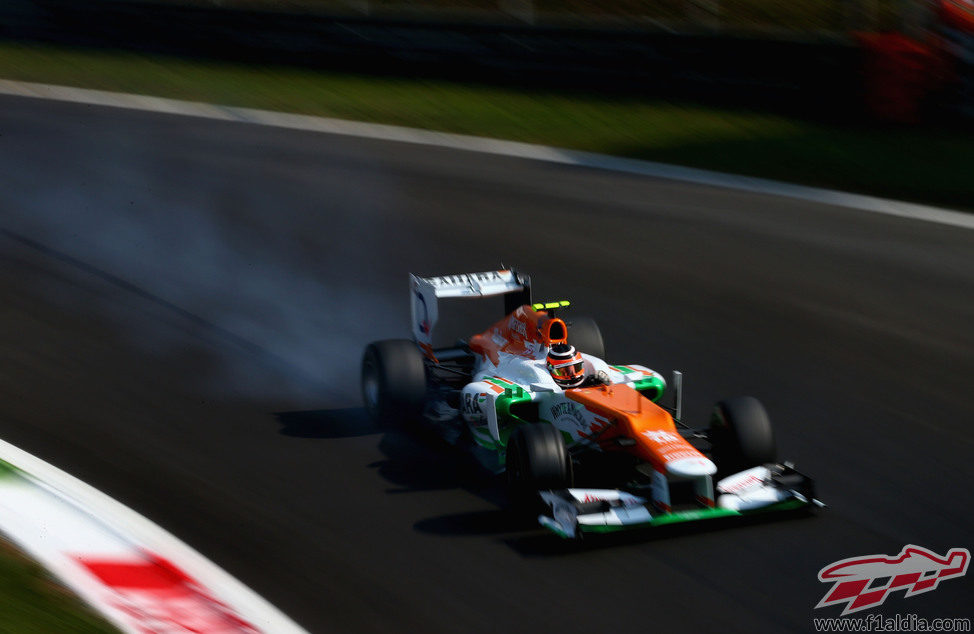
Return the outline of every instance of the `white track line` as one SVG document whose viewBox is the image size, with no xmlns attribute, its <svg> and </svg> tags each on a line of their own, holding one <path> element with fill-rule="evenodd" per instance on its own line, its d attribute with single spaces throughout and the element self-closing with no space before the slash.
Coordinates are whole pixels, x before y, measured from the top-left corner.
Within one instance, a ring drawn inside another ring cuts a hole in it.
<svg viewBox="0 0 974 634">
<path fill-rule="evenodd" d="M 96 489 L 55 467 L 7 442 L 0 440 L 0 459 L 22 471 L 29 480 L 65 500 L 64 504 L 90 514 L 118 534 L 170 560 L 188 573 L 205 588 L 212 590 L 218 597 L 261 631 L 270 634 L 308 634 L 305 630 L 252 590 L 184 543 L 154 523 Z M 55 526 L 45 528 L 55 534 Z M 85 591 L 82 583 L 80 590 Z"/>
<path fill-rule="evenodd" d="M 0 94 L 12 95 L 247 123 L 276 127 L 448 148 L 501 156 L 530 159 L 560 164 L 594 168 L 795 199 L 970 229 L 974 229 L 974 214 L 875 197 L 705 170 L 539 145 L 396 126 L 209 104 L 148 96 L 6 80 L 0 79 Z"/>
</svg>

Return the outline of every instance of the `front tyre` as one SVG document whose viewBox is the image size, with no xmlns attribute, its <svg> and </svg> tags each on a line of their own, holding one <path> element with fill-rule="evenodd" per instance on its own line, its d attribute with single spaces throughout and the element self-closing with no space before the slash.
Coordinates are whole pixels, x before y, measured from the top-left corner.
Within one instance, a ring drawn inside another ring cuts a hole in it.
<svg viewBox="0 0 974 634">
<path fill-rule="evenodd" d="M 534 511 L 539 504 L 538 490 L 571 488 L 573 480 L 572 464 L 561 434 L 555 427 L 546 423 L 536 424 L 522 424 L 514 430 L 507 443 L 506 468 L 507 481 L 510 498 L 515 507 L 527 511 Z"/>
<path fill-rule="evenodd" d="M 417 418 L 423 410 L 426 393 L 426 371 L 422 353 L 412 341 L 403 339 L 377 341 L 368 345 L 362 359 L 361 386 L 364 405 L 372 420 L 381 427 L 404 424 Z"/>
<path fill-rule="evenodd" d="M 769 416 L 759 400 L 749 396 L 727 398 L 716 404 L 712 415 L 709 435 L 712 443 L 715 461 L 719 468 L 727 474 L 763 464 L 777 462 L 777 452 L 775 439 Z"/>
</svg>

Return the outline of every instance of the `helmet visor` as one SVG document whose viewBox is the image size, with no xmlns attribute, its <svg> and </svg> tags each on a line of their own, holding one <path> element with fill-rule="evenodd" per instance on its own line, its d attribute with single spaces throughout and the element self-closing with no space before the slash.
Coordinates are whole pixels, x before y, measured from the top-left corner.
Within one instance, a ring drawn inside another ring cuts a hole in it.
<svg viewBox="0 0 974 634">
<path fill-rule="evenodd" d="M 583 362 L 578 362 L 561 364 L 557 366 L 549 364 L 549 370 L 552 376 L 557 379 L 574 379 L 583 373 Z"/>
</svg>

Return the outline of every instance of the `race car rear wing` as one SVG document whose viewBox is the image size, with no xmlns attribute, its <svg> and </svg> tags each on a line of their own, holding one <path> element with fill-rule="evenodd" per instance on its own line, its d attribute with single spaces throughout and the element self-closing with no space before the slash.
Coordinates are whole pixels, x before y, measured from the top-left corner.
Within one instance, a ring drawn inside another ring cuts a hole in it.
<svg viewBox="0 0 974 634">
<path fill-rule="evenodd" d="M 441 276 L 425 278 L 410 274 L 412 330 L 414 339 L 427 354 L 432 357 L 432 330 L 438 319 L 437 299 L 442 298 L 474 298 L 504 295 L 505 314 L 511 313 L 522 305 L 531 303 L 530 277 L 520 275 L 513 269 Z"/>
</svg>

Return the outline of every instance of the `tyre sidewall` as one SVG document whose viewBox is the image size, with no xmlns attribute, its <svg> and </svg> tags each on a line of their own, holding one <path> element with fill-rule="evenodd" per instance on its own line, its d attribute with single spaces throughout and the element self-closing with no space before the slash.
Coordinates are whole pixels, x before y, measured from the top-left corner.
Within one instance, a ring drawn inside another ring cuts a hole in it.
<svg viewBox="0 0 974 634">
<path fill-rule="evenodd" d="M 763 464 L 775 462 L 777 458 L 776 444 L 770 420 L 764 407 L 756 398 L 745 396 L 725 399 L 715 406 L 711 422 L 710 436 L 718 468 L 725 473 L 734 472 Z"/>
<path fill-rule="evenodd" d="M 418 418 L 425 404 L 426 390 L 426 371 L 422 353 L 412 341 L 403 339 L 374 342 L 366 348 L 362 362 L 362 394 L 366 409 L 375 422 L 382 426 L 405 423 Z"/>
<path fill-rule="evenodd" d="M 534 509 L 540 502 L 538 491 L 552 489 L 571 488 L 573 476 L 570 457 L 566 449 L 561 433 L 551 425 L 544 423 L 536 424 L 524 424 L 515 429 L 508 440 L 506 464 L 508 488 L 512 503 L 518 508 L 526 510 Z"/>
</svg>

